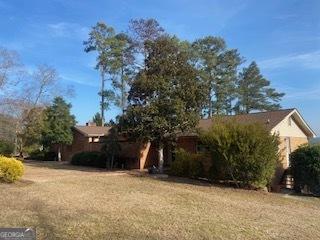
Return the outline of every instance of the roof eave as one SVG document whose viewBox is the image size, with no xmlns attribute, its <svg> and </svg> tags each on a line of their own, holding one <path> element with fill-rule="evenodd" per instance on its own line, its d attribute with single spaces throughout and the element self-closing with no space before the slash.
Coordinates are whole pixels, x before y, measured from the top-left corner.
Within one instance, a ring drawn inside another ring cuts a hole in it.
<svg viewBox="0 0 320 240">
<path fill-rule="evenodd" d="M 309 131 L 311 139 L 312 138 L 318 137 L 316 135 L 316 134 L 304 119 L 297 109 L 294 109 L 293 113 L 289 114 L 292 115 L 295 113 L 297 114 L 301 121 L 304 125 L 307 130 L 308 131 Z"/>
<path fill-rule="evenodd" d="M 270 132 L 274 132 L 276 127 L 283 121 L 286 117 L 291 116 L 294 114 L 296 114 L 298 117 L 300 121 L 304 126 L 303 126 L 305 131 L 309 133 L 307 134 L 308 138 L 315 138 L 316 136 L 315 132 L 314 132 L 304 119 L 297 109 L 295 107 L 291 112 L 286 115 L 285 118 L 272 128 Z"/>
</svg>

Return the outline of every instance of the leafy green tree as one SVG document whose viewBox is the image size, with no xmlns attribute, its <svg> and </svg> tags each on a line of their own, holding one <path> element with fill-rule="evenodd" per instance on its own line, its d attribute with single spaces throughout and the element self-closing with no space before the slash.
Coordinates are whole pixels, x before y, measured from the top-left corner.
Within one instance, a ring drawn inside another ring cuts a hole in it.
<svg viewBox="0 0 320 240">
<path fill-rule="evenodd" d="M 71 108 L 71 104 L 66 103 L 62 97 L 56 97 L 53 102 L 53 104 L 46 109 L 45 114 L 44 129 L 42 133 L 44 146 L 49 147 L 54 144 L 58 144 L 58 160 L 61 161 L 61 148 L 62 144 L 71 144 L 73 140 L 72 128 L 76 123 L 75 118 L 70 112 Z"/>
<path fill-rule="evenodd" d="M 114 57 L 113 49 L 112 47 L 116 41 L 115 34 L 115 30 L 111 27 L 102 22 L 98 22 L 92 29 L 89 35 L 89 39 L 84 42 L 85 52 L 96 51 L 98 54 L 96 68 L 100 71 L 101 77 L 101 89 L 99 93 L 101 97 L 100 108 L 102 121 L 102 125 L 104 125 L 104 113 L 110 104 L 110 100 L 111 90 L 105 90 L 105 83 L 107 74 L 111 74 Z"/>
<path fill-rule="evenodd" d="M 237 113 L 249 113 L 254 110 L 276 110 L 281 108 L 279 103 L 285 94 L 283 93 L 278 93 L 275 89 L 270 87 L 270 81 L 264 78 L 260 72 L 258 66 L 254 61 L 246 68 L 244 68 L 239 77 L 237 91 L 237 95 L 238 101 L 235 107 Z"/>
<path fill-rule="evenodd" d="M 203 95 L 199 86 L 197 79 L 196 71 L 190 63 L 188 55 L 181 46 L 181 42 L 175 37 L 161 37 L 153 42 L 149 42 L 147 46 L 149 54 L 146 63 L 146 68 L 141 70 L 133 82 L 129 94 L 130 105 L 127 110 L 126 113 L 120 122 L 126 126 L 128 132 L 137 138 L 143 141 L 152 141 L 157 144 L 159 157 L 159 167 L 162 171 L 163 161 L 163 144 L 165 140 L 175 135 L 175 133 L 193 128 L 197 124 L 203 101 Z"/>
<path fill-rule="evenodd" d="M 98 112 L 97 112 L 92 119 L 93 122 L 98 126 L 102 126 L 102 118 L 100 113 Z"/>
<path fill-rule="evenodd" d="M 217 180 L 233 180 L 237 185 L 240 183 L 244 186 L 253 186 L 258 188 L 266 186 L 271 183 L 271 179 L 273 178 L 279 157 L 278 152 L 279 141 L 277 135 L 271 135 L 267 129 L 263 125 L 257 124 L 238 124 L 231 121 L 225 122 L 221 120 L 214 123 L 209 131 L 203 132 L 200 133 L 200 139 L 203 144 L 207 146 L 210 152 L 212 160 L 212 167 L 210 171 L 210 178 Z"/>
<path fill-rule="evenodd" d="M 232 108 L 231 103 L 235 96 L 235 92 L 237 76 L 237 68 L 242 61 L 238 51 L 234 49 L 228 50 L 225 41 L 219 37 L 209 36 L 199 39 L 192 43 L 193 55 L 192 62 L 199 71 L 198 75 L 204 86 L 203 90 L 207 97 L 207 100 L 204 109 L 207 116 L 210 117 L 214 114 L 230 114 Z"/>
</svg>

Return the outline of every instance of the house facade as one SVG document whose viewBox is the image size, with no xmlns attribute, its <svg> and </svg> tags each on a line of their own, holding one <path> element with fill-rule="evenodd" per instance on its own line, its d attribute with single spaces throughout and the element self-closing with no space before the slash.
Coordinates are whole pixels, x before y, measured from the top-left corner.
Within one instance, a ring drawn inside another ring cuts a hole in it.
<svg viewBox="0 0 320 240">
<path fill-rule="evenodd" d="M 201 119 L 198 125 L 198 128 L 204 131 L 208 130 L 216 120 L 236 122 L 241 124 L 252 123 L 259 123 L 265 126 L 268 131 L 272 134 L 278 134 L 280 142 L 279 147 L 280 159 L 280 163 L 276 170 L 276 173 L 272 185 L 276 192 L 280 182 L 283 180 L 285 170 L 290 166 L 290 154 L 300 146 L 308 143 L 310 139 L 316 137 L 316 135 L 303 118 L 297 109 L 283 109 L 285 110 L 280 110 L 237 115 L 233 115 L 214 117 L 210 119 Z M 194 153 L 198 153 L 202 151 L 202 146 L 196 134 L 181 134 L 177 141 L 177 146 L 184 149 L 189 152 Z"/>
<path fill-rule="evenodd" d="M 290 164 L 289 159 L 289 155 L 300 146 L 307 143 L 311 139 L 315 137 L 316 135 L 302 117 L 300 113 L 295 109 L 285 109 L 281 110 L 235 115 L 221 116 L 208 119 L 201 119 L 198 125 L 198 129 L 205 131 L 209 129 L 213 125 L 215 121 L 225 121 L 236 122 L 241 124 L 252 123 L 259 123 L 265 126 L 268 131 L 272 134 L 277 134 L 280 139 L 279 151 L 281 156 L 281 163 L 284 168 L 288 168 Z M 177 146 L 182 148 L 192 153 L 201 152 L 201 144 L 199 141 L 196 133 L 189 133 L 185 134 L 182 134 L 178 137 Z"/>
<path fill-rule="evenodd" d="M 111 127 L 105 126 L 97 126 L 93 123 L 86 123 L 86 126 L 76 126 L 72 128 L 73 136 L 73 141 L 71 145 L 66 145 L 60 146 L 61 154 L 61 161 L 70 161 L 75 154 L 83 152 L 92 152 L 101 151 L 106 139 L 110 133 Z M 119 136 L 119 142 L 121 147 L 120 156 L 122 162 L 125 162 L 125 168 L 134 169 L 141 169 L 150 167 L 157 164 L 156 150 L 154 146 L 149 143 L 143 144 L 136 142 L 130 141 L 126 138 Z M 53 145 L 51 150 L 57 153 L 59 146 Z"/>
<path fill-rule="evenodd" d="M 282 110 L 261 112 L 247 114 L 213 117 L 209 119 L 201 119 L 198 124 L 197 128 L 204 131 L 209 130 L 212 125 L 217 121 L 228 121 L 237 122 L 241 124 L 254 123 L 259 123 L 265 126 L 268 131 L 272 134 L 277 134 L 280 139 L 279 149 L 280 157 L 280 163 L 277 169 L 273 182 L 274 187 L 280 183 L 285 171 L 290 166 L 290 154 L 300 146 L 307 143 L 311 139 L 315 137 L 316 135 L 296 109 L 286 109 Z M 111 128 L 97 126 L 93 124 L 88 124 L 85 126 L 77 126 L 73 128 L 73 133 L 74 139 L 71 145 L 62 147 L 62 160 L 69 162 L 74 154 L 85 151 L 100 151 Z M 157 150 L 155 145 L 151 143 L 141 143 L 129 141 L 123 137 L 118 138 L 121 146 L 120 157 L 125 164 L 124 168 L 146 169 L 153 165 L 157 165 L 158 161 Z M 199 140 L 196 132 L 181 133 L 177 136 L 175 148 L 182 148 L 191 153 L 203 153 L 204 147 Z M 174 148 L 167 144 L 164 149 L 164 154 L 165 166 L 170 166 L 173 158 Z M 210 169 L 211 161 L 207 159 L 203 161 L 206 169 Z"/>
</svg>

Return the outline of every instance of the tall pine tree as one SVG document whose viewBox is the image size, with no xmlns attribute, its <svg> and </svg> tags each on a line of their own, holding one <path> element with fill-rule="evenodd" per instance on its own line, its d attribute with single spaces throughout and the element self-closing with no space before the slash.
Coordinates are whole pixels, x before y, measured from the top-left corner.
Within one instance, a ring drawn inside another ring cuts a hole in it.
<svg viewBox="0 0 320 240">
<path fill-rule="evenodd" d="M 129 83 L 132 79 L 135 73 L 134 62 L 135 58 L 134 53 L 134 45 L 132 39 L 127 35 L 123 33 L 115 35 L 115 42 L 111 46 L 112 53 L 113 57 L 111 64 L 112 83 L 114 88 L 118 90 L 115 96 L 115 102 L 117 106 L 121 108 L 123 114 L 126 108 L 128 93 Z"/>
<path fill-rule="evenodd" d="M 102 22 L 98 22 L 92 29 L 89 35 L 88 40 L 84 42 L 85 52 L 90 52 L 94 51 L 98 53 L 97 60 L 96 69 L 100 70 L 101 80 L 101 88 L 99 94 L 101 98 L 100 107 L 100 112 L 102 120 L 101 123 L 103 127 L 104 124 L 104 112 L 109 108 L 110 102 L 114 100 L 114 93 L 111 89 L 107 90 L 105 89 L 106 75 L 111 74 L 112 70 L 112 66 L 114 59 L 114 52 L 112 47 L 116 44 L 117 40 L 115 37 L 115 30 L 111 27 Z"/>
<path fill-rule="evenodd" d="M 253 61 L 248 67 L 243 69 L 239 76 L 238 84 L 237 93 L 238 102 L 236 103 L 235 110 L 238 113 L 249 113 L 255 110 L 265 111 L 270 110 L 275 110 L 281 108 L 279 103 L 285 94 L 283 93 L 278 93 L 275 89 L 270 87 L 270 81 L 264 78 L 260 72 L 258 65 Z"/>
<path fill-rule="evenodd" d="M 200 79 L 204 87 L 202 92 L 206 95 L 207 100 L 204 109 L 204 114 L 210 117 L 214 114 L 230 114 L 232 108 L 231 103 L 235 96 L 235 90 L 237 74 L 237 68 L 241 61 L 238 51 L 233 49 L 229 50 L 226 46 L 225 41 L 219 37 L 208 36 L 197 40 L 192 45 L 194 56 L 192 62 L 198 70 L 199 79 Z"/>
</svg>

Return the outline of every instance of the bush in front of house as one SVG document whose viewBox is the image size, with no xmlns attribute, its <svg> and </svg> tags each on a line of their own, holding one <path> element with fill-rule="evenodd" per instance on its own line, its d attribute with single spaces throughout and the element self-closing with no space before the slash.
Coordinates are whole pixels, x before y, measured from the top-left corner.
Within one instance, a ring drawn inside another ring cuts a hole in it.
<svg viewBox="0 0 320 240">
<path fill-rule="evenodd" d="M 14 148 L 15 148 L 14 144 L 10 142 L 4 140 L 0 140 L 0 154 L 2 155 L 9 156 L 14 152 Z"/>
<path fill-rule="evenodd" d="M 212 166 L 209 174 L 212 180 L 231 180 L 238 186 L 254 188 L 263 188 L 270 184 L 272 178 L 273 178 L 279 157 L 278 152 L 278 147 L 279 141 L 278 136 L 272 135 L 262 124 L 240 124 L 232 122 L 222 123 L 224 122 L 217 121 L 208 131 L 199 133 L 201 142 L 207 146 L 210 151 L 212 162 Z"/>
<path fill-rule="evenodd" d="M 26 158 L 31 160 L 46 161 L 56 161 L 57 159 L 57 153 L 56 153 L 52 151 L 42 150 L 37 149 L 29 153 L 29 156 Z"/>
<path fill-rule="evenodd" d="M 320 195 L 320 145 L 316 145 L 312 146 L 307 145 L 299 148 L 290 154 L 290 162 L 291 172 L 293 176 L 294 180 L 294 187 L 296 192 L 300 192 L 306 185 L 310 192 L 316 195 Z"/>
<path fill-rule="evenodd" d="M 0 181 L 4 182 L 11 183 L 21 178 L 24 172 L 24 167 L 21 161 L 14 159 L 16 158 L 11 158 L 3 156 L 0 155 Z"/>
<path fill-rule="evenodd" d="M 84 166 L 88 166 L 102 168 L 106 168 L 107 166 L 107 157 L 104 153 L 98 152 L 83 152 L 75 154 L 72 158 L 71 163 L 71 164 L 75 165 Z"/>
<path fill-rule="evenodd" d="M 178 176 L 185 177 L 189 177 L 193 178 L 202 177 L 204 176 L 204 169 L 203 165 L 201 161 L 203 156 L 200 154 L 194 154 L 187 152 L 183 149 L 178 149 L 175 153 L 175 159 L 172 164 L 170 170 L 171 174 Z"/>
</svg>

